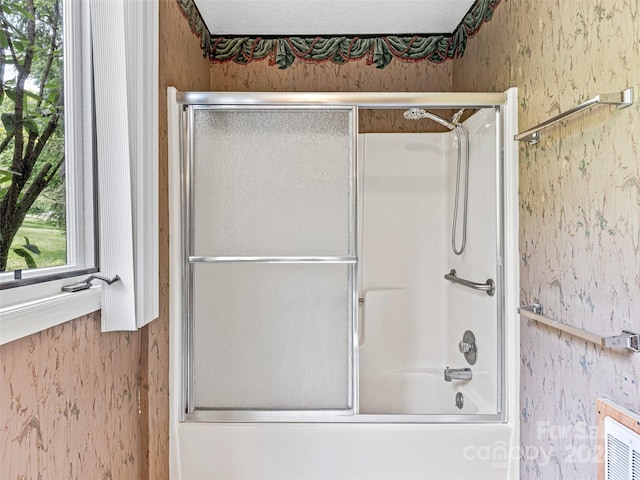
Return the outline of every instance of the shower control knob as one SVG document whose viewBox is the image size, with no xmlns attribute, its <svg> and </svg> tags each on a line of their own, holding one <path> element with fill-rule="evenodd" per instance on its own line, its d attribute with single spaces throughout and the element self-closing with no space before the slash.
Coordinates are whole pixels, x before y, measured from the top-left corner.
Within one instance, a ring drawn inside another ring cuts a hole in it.
<svg viewBox="0 0 640 480">
<path fill-rule="evenodd" d="M 475 345 L 467 343 L 463 341 L 460 341 L 459 344 L 459 349 L 461 353 L 466 353 L 472 351 L 475 347 Z"/>
<path fill-rule="evenodd" d="M 468 329 L 464 334 L 462 339 L 459 343 L 459 350 L 465 357 L 465 358 L 470 365 L 474 365 L 476 363 L 478 350 L 475 335 Z"/>
</svg>

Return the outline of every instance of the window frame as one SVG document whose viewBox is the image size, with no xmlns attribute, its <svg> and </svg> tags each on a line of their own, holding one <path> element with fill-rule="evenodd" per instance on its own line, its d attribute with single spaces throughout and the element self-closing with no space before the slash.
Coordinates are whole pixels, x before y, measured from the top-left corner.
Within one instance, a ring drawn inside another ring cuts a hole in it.
<svg viewBox="0 0 640 480">
<path fill-rule="evenodd" d="M 63 0 L 63 66 L 65 100 L 64 104 L 65 170 L 67 265 L 20 270 L 18 279 L 15 271 L 0 273 L 0 345 L 100 309 L 100 285 L 80 294 L 61 293 L 62 286 L 77 282 L 88 275 L 99 271 L 98 255 L 97 186 L 95 175 L 95 131 L 93 89 L 93 78 L 89 3 L 71 0 Z"/>
<path fill-rule="evenodd" d="M 32 284 L 97 272 L 98 268 L 97 247 L 97 229 L 94 221 L 97 202 L 94 172 L 95 142 L 93 130 L 92 70 L 82 67 L 91 64 L 90 33 L 87 9 L 83 3 L 70 0 L 63 0 L 63 67 L 65 100 L 64 105 L 65 167 L 66 180 L 65 184 L 67 229 L 66 236 L 67 264 L 54 267 L 45 267 L 0 273 L 0 290 L 11 289 Z"/>
<path fill-rule="evenodd" d="M 0 295 L 0 345 L 101 309 L 101 331 L 135 331 L 159 317 L 159 133 L 158 110 L 159 68 L 159 6 L 157 2 L 140 2 L 133 0 L 93 1 L 62 0 L 66 12 L 75 12 L 65 26 L 65 37 L 81 50 L 64 68 L 83 73 L 71 91 L 82 89 L 83 98 L 91 101 L 75 102 L 69 107 L 80 119 L 71 129 L 84 129 L 76 145 L 86 168 L 81 172 L 68 172 L 79 186 L 67 200 L 71 206 L 84 202 L 86 208 L 76 210 L 80 220 L 70 232 L 83 240 L 88 233 L 96 232 L 93 238 L 70 252 L 94 262 L 64 274 L 65 267 L 57 267 L 54 281 L 25 281 Z M 120 281 L 107 288 L 98 284 L 88 289 L 71 293 L 62 292 L 60 287 L 82 281 L 90 271 L 99 271 L 106 277 L 118 276 Z M 112 71 L 126 71 L 126 76 L 113 78 Z"/>
</svg>

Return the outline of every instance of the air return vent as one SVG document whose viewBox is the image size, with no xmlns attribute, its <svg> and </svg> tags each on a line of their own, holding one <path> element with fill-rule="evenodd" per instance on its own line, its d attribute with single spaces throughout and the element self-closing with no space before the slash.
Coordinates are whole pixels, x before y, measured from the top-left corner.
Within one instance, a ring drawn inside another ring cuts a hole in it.
<svg viewBox="0 0 640 480">
<path fill-rule="evenodd" d="M 631 430 L 609 417 L 605 417 L 605 480 L 640 480 L 640 436 Z"/>
</svg>

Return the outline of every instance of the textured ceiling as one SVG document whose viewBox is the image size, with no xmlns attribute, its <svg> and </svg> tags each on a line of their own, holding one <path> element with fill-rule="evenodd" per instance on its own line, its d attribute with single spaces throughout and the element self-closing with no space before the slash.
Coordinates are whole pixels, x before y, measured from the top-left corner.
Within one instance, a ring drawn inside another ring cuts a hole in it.
<svg viewBox="0 0 640 480">
<path fill-rule="evenodd" d="M 194 0 L 202 17 L 212 35 L 235 36 L 290 36 L 422 34 L 451 33 L 461 21 L 473 4 L 475 0 L 322 0 Z"/>
</svg>

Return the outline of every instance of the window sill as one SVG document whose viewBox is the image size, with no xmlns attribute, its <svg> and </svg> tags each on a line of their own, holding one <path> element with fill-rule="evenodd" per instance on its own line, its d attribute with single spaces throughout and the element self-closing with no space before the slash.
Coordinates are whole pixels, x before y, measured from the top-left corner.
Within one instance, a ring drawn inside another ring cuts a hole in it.
<svg viewBox="0 0 640 480">
<path fill-rule="evenodd" d="M 27 336 L 47 329 L 101 309 L 101 288 L 99 284 L 83 291 L 72 293 L 59 293 L 48 297 L 0 308 L 0 346 Z"/>
</svg>

